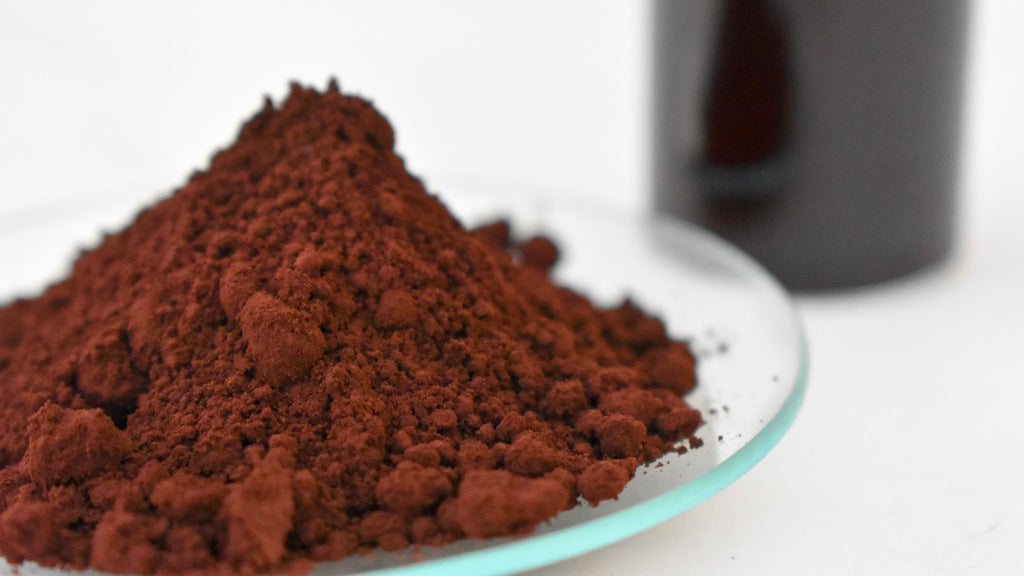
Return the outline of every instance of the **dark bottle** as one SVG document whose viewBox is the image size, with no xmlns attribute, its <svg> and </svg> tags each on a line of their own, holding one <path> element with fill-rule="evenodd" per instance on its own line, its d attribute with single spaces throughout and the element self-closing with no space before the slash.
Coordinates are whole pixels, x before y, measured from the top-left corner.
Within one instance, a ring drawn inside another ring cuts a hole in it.
<svg viewBox="0 0 1024 576">
<path fill-rule="evenodd" d="M 655 128 L 654 173 L 656 207 L 712 230 L 757 258 L 791 290 L 812 290 L 854 286 L 896 278 L 940 261 L 949 253 L 953 241 L 967 2 L 943 0 L 911 8 L 909 3 L 843 0 L 825 3 L 808 0 L 725 0 L 710 2 L 678 2 L 659 0 L 655 3 Z"/>
</svg>

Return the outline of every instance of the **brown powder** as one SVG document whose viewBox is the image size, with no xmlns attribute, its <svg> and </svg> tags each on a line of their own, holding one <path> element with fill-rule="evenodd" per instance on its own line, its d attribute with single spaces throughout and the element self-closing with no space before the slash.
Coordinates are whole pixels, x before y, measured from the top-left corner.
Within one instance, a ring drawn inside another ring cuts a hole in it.
<svg viewBox="0 0 1024 576">
<path fill-rule="evenodd" d="M 363 100 L 341 95 L 333 83 L 324 94 L 296 86 L 278 109 L 270 103 L 243 127 L 236 141 L 171 197 L 141 213 L 131 226 L 80 257 L 69 277 L 39 297 L 0 307 L 0 550 L 9 561 L 123 572 L 266 571 L 300 567 L 364 550 L 525 533 L 583 498 L 593 503 L 616 496 L 642 462 L 650 462 L 693 433 L 702 420 L 680 397 L 694 385 L 693 358 L 685 344 L 669 340 L 662 324 L 628 302 L 607 311 L 548 281 L 547 270 L 558 258 L 557 248 L 543 237 L 516 244 L 504 222 L 468 232 L 403 168 L 388 123 Z"/>
</svg>

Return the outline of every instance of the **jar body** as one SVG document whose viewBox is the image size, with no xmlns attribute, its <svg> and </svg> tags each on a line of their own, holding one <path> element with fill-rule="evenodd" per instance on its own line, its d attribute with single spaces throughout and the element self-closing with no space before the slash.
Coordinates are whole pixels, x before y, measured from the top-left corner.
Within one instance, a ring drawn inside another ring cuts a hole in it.
<svg viewBox="0 0 1024 576">
<path fill-rule="evenodd" d="M 942 0 L 912 10 L 906 3 L 844 0 L 822 4 L 808 0 L 725 0 L 710 2 L 659 2 L 655 3 L 654 174 L 656 209 L 688 219 L 721 235 L 755 257 L 792 290 L 813 290 L 854 286 L 896 278 L 940 261 L 951 251 L 954 235 L 967 13 L 966 1 Z"/>
</svg>

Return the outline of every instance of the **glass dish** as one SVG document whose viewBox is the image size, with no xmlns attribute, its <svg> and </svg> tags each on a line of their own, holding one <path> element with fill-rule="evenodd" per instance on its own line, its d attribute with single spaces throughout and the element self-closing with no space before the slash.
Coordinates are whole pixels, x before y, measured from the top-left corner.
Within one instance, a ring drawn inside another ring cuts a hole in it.
<svg viewBox="0 0 1024 576">
<path fill-rule="evenodd" d="M 469 226 L 503 218 L 511 219 L 514 234 L 523 237 L 541 233 L 554 239 L 563 254 L 554 274 L 557 281 L 581 292 L 601 305 L 617 305 L 626 295 L 643 309 L 662 318 L 672 336 L 689 341 L 698 359 L 698 385 L 686 399 L 702 412 L 706 421 L 697 434 L 704 446 L 681 454 L 672 453 L 639 470 L 619 498 L 594 507 L 584 504 L 561 514 L 529 536 L 467 541 L 439 548 L 427 547 L 391 553 L 380 552 L 317 565 L 312 574 L 320 576 L 367 573 L 377 576 L 496 576 L 529 570 L 576 556 L 645 530 L 713 496 L 747 472 L 779 442 L 794 419 L 803 399 L 807 378 L 807 351 L 802 329 L 786 293 L 765 271 L 736 249 L 708 233 L 676 220 L 618 213 L 596 207 L 525 196 L 503 197 L 446 194 L 443 201 Z M 69 573 L 28 563 L 17 568 L 20 575 L 57 575 Z M 0 558 L 0 574 L 12 573 L 14 569 Z M 17 240 L 18 231 L 7 229 L 5 242 Z M 35 226 L 25 228 L 27 234 L 46 233 Z M 8 301 L 11 295 L 3 293 L 0 301 Z"/>
</svg>

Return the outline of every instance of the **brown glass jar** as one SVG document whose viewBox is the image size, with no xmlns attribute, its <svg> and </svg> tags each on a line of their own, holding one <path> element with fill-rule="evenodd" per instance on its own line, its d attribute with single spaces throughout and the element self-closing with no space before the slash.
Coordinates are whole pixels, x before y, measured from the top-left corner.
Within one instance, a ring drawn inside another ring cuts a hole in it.
<svg viewBox="0 0 1024 576">
<path fill-rule="evenodd" d="M 788 287 L 795 290 L 816 290 L 860 285 L 892 279 L 943 260 L 953 244 L 968 5 L 964 0 L 940 0 L 925 4 L 871 0 L 838 0 L 824 3 L 807 0 L 721 0 L 706 2 L 655 2 L 654 166 L 655 204 L 658 209 L 688 219 L 726 238 L 759 260 Z"/>
</svg>

